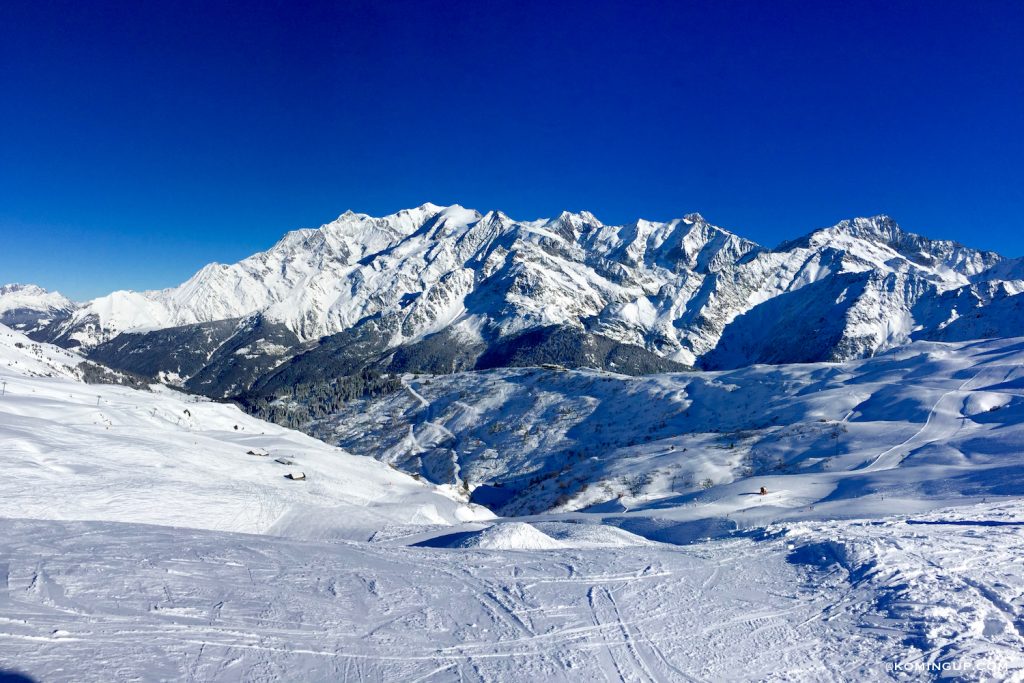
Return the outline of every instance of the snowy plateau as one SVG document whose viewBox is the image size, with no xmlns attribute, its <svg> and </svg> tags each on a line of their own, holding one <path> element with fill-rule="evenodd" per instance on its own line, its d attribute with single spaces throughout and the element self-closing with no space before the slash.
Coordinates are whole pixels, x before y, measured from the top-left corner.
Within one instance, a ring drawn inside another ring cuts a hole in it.
<svg viewBox="0 0 1024 683">
<path fill-rule="evenodd" d="M 607 226 L 587 212 L 534 221 L 429 204 L 379 219 L 349 212 L 321 228 L 290 232 L 273 248 L 232 265 L 210 264 L 177 289 L 117 293 L 79 304 L 30 284 L 0 287 L 0 680 L 20 674 L 34 681 L 705 681 L 1024 680 L 1024 268 L 1017 260 L 907 233 L 886 217 L 853 219 L 769 249 L 711 225 L 695 214 L 670 222 Z"/>
</svg>

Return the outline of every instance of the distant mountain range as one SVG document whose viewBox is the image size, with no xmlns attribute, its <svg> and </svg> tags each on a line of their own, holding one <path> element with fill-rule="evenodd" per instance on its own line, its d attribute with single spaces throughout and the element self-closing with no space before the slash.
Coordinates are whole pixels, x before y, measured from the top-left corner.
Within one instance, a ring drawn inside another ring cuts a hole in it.
<svg viewBox="0 0 1024 683">
<path fill-rule="evenodd" d="M 80 304 L 31 285 L 8 285 L 0 289 L 0 321 L 38 340 L 79 348 L 87 357 L 118 369 L 159 378 L 214 397 L 263 392 L 365 371 L 435 373 L 547 363 L 639 374 L 697 367 L 723 370 L 751 364 L 846 360 L 865 357 L 912 340 L 956 340 L 1024 334 L 1024 265 L 1021 260 L 904 232 L 886 215 L 848 220 L 770 249 L 711 224 L 695 213 L 673 221 L 604 225 L 591 213 L 564 213 L 553 219 L 517 221 L 504 214 L 427 204 L 380 218 L 348 212 L 320 228 L 291 231 L 270 249 L 231 265 L 209 264 L 177 288 L 143 292 L 121 291 Z"/>
</svg>

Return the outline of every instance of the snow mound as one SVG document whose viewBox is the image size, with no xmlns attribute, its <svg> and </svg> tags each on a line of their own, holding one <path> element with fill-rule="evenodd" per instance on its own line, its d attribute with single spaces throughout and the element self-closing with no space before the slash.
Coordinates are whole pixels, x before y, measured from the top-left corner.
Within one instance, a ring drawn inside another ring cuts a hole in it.
<svg viewBox="0 0 1024 683">
<path fill-rule="evenodd" d="M 651 541 L 623 529 L 606 525 L 574 523 L 550 522 L 536 523 L 536 528 L 548 536 L 561 543 L 563 547 L 586 548 L 605 548 L 650 545 Z"/>
<path fill-rule="evenodd" d="M 461 537 L 451 543 L 448 547 L 455 548 L 475 548 L 493 550 L 544 550 L 557 549 L 565 547 L 562 543 L 527 523 L 517 522 L 494 524 L 478 532 L 472 532 Z"/>
</svg>

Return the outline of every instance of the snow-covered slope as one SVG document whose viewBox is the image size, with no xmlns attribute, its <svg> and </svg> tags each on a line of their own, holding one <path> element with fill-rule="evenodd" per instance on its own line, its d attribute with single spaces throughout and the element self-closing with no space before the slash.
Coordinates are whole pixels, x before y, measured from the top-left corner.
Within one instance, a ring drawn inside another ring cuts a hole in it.
<svg viewBox="0 0 1024 683">
<path fill-rule="evenodd" d="M 561 513 L 500 520 L 369 458 L 360 458 L 242 414 L 236 408 L 158 388 L 151 391 L 81 383 L 82 358 L 0 326 L 0 453 L 0 679 L 18 671 L 40 681 L 176 680 L 431 681 L 750 680 L 1019 680 L 1024 674 L 1021 437 L 1021 340 L 964 344 L 920 344 L 867 361 L 843 365 L 758 367 L 736 372 L 633 378 L 586 372 L 504 370 L 411 382 L 405 393 L 422 411 L 384 413 L 376 403 L 368 413 L 428 448 L 432 439 L 488 438 L 502 450 L 461 461 L 467 477 L 506 467 L 516 449 L 533 458 L 571 438 L 589 449 L 554 480 L 572 482 L 580 472 L 604 472 L 611 498 L 570 490 Z M 672 492 L 679 475 L 716 477 L 712 488 Z M 738 479 L 734 461 L 768 468 L 756 478 Z M 464 393 L 443 405 L 434 395 L 443 380 Z M 608 459 L 598 445 L 636 437 Z M 972 505 L 932 511 L 951 501 Z M 551 482 L 535 484 L 539 501 Z"/>
<path fill-rule="evenodd" d="M 366 538 L 388 527 L 452 524 L 489 514 L 370 459 L 352 456 L 301 434 L 251 418 L 232 405 L 217 403 L 156 386 L 149 392 L 119 386 L 86 384 L 79 379 L 81 358 L 51 345 L 36 343 L 9 328 L 0 325 L 0 380 L 6 384 L 0 403 L 0 450 L 3 454 L 4 477 L 0 477 L 0 516 L 50 519 L 127 521 L 195 528 L 277 534 L 308 538 Z M 306 481 L 286 480 L 285 474 L 304 472 Z"/>
<path fill-rule="evenodd" d="M 756 524 L 808 514 L 871 514 L 900 511 L 904 500 L 914 510 L 1001 495 L 1024 495 L 1024 338 L 963 343 L 918 342 L 867 360 L 835 364 L 761 365 L 728 372 L 699 372 L 633 377 L 596 372 L 547 369 L 509 369 L 429 377 L 406 377 L 407 390 L 343 406 L 337 414 L 307 425 L 309 432 L 354 452 L 376 457 L 434 481 L 473 488 L 475 499 L 507 514 L 602 507 L 608 511 L 678 505 L 707 518 L 730 514 L 734 522 Z M 752 496 L 763 484 L 772 492 L 769 497 Z"/>
<path fill-rule="evenodd" d="M 1024 507 L 1003 502 L 877 522 L 842 522 L 774 528 L 769 533 L 680 547 L 656 543 L 616 548 L 434 548 L 329 543 L 133 524 L 0 520 L 0 671 L 21 671 L 41 681 L 178 680 L 338 681 L 342 680 L 433 681 L 681 681 L 1020 680 L 1024 672 L 1021 593 L 1024 589 L 1020 536 Z"/>
<path fill-rule="evenodd" d="M 117 292 L 87 303 L 47 333 L 46 339 L 91 348 L 127 331 L 137 334 L 104 349 L 104 362 L 153 365 L 163 359 L 161 372 L 187 379 L 202 372 L 161 352 L 153 357 L 153 340 L 140 332 L 257 317 L 261 324 L 280 327 L 278 338 L 295 337 L 280 347 L 276 361 L 226 383 L 209 379 L 222 371 L 226 359 L 210 356 L 204 379 L 195 385 L 217 396 L 244 390 L 270 371 L 333 336 L 360 340 L 374 360 L 441 334 L 417 369 L 465 367 L 467 362 L 437 349 L 458 347 L 474 359 L 498 342 L 540 328 L 573 328 L 682 363 L 722 369 L 754 363 L 858 359 L 913 339 L 938 337 L 952 321 L 989 305 L 996 289 L 1012 297 L 1024 290 L 1020 267 L 996 254 L 906 233 L 886 216 L 848 220 L 770 250 L 710 224 L 697 214 L 666 222 L 637 221 L 626 225 L 605 225 L 588 212 L 531 221 L 515 220 L 504 214 L 427 204 L 380 218 L 348 212 L 320 228 L 292 231 L 270 249 L 232 265 L 210 264 L 178 288 L 147 292 Z M 261 341 L 247 336 L 240 347 Z M 239 335 L 252 326 L 242 322 Z"/>
</svg>

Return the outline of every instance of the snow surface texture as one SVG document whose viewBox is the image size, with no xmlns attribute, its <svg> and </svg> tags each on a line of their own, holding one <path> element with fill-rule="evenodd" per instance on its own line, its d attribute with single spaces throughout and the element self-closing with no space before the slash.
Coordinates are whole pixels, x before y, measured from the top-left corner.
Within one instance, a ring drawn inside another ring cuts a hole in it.
<svg viewBox="0 0 1024 683">
<path fill-rule="evenodd" d="M 636 510 L 599 510 L 499 520 L 369 458 L 357 458 L 285 429 L 251 420 L 231 406 L 187 398 L 175 392 L 82 384 L 76 356 L 0 327 L 0 372 L 8 387 L 0 400 L 0 445 L 5 467 L 0 494 L 0 674 L 19 671 L 41 681 L 182 680 L 592 681 L 743 680 L 1024 680 L 1024 565 L 1021 540 L 1024 506 L 1016 497 L 924 513 L 934 503 L 913 486 L 895 505 L 864 498 L 846 501 L 848 520 L 786 521 L 734 534 L 705 520 L 700 526 L 708 540 L 694 543 L 696 509 L 710 510 L 720 521 L 786 518 L 787 484 L 808 488 L 800 473 L 718 487 L 720 498 L 649 499 Z M 873 434 L 875 457 L 861 457 L 862 470 L 874 475 L 905 469 L 933 432 L 949 439 L 950 401 L 972 417 L 1016 411 L 1015 377 L 1007 375 L 981 393 L 962 385 L 980 369 L 956 370 L 964 360 L 1001 359 L 1011 366 L 1019 341 L 899 352 L 881 375 L 890 385 L 906 381 L 905 365 L 922 384 L 946 362 L 962 386 L 949 388 L 941 375 L 925 393 L 934 400 L 924 412 L 899 407 L 920 422 L 891 435 Z M 1006 446 L 974 462 L 980 486 L 995 478 L 1014 486 L 1012 475 L 987 465 L 1014 452 L 1014 420 L 1005 417 Z M 309 480 L 297 483 L 282 476 L 301 467 Z M 748 491 L 764 481 L 771 489 L 765 498 Z M 834 372 L 853 373 L 865 366 L 833 366 Z M 822 410 L 838 398 L 821 395 Z"/>
<path fill-rule="evenodd" d="M 47 339 L 90 347 L 127 332 L 244 318 L 255 314 L 284 325 L 303 342 L 351 330 L 372 321 L 384 349 L 399 347 L 442 331 L 467 341 L 491 341 L 545 326 L 580 328 L 685 363 L 717 368 L 737 367 L 753 362 L 787 362 L 860 358 L 915 338 L 963 339 L 1019 333 L 1021 317 L 986 313 L 994 302 L 1007 311 L 1021 308 L 1015 296 L 1024 290 L 1024 270 L 1018 262 L 946 241 L 933 241 L 902 231 L 889 217 L 857 218 L 769 250 L 709 223 L 697 214 L 666 222 L 639 221 L 609 227 L 587 212 L 531 221 L 517 221 L 504 214 L 427 204 L 380 218 L 348 212 L 320 228 L 290 232 L 272 248 L 232 265 L 209 264 L 178 288 L 146 292 L 119 291 L 86 303 L 52 326 Z"/>
<path fill-rule="evenodd" d="M 964 508 L 924 517 L 779 528 L 767 536 L 713 541 L 685 547 L 656 544 L 621 548 L 514 550 L 468 547 L 445 549 L 368 544 L 339 544 L 130 524 L 0 519 L 0 668 L 21 670 L 46 681 L 183 680 L 593 681 L 746 680 L 932 680 L 946 672 L 960 680 L 1020 680 L 1024 673 L 1022 622 L 1021 505 L 1017 503 Z"/>
</svg>

